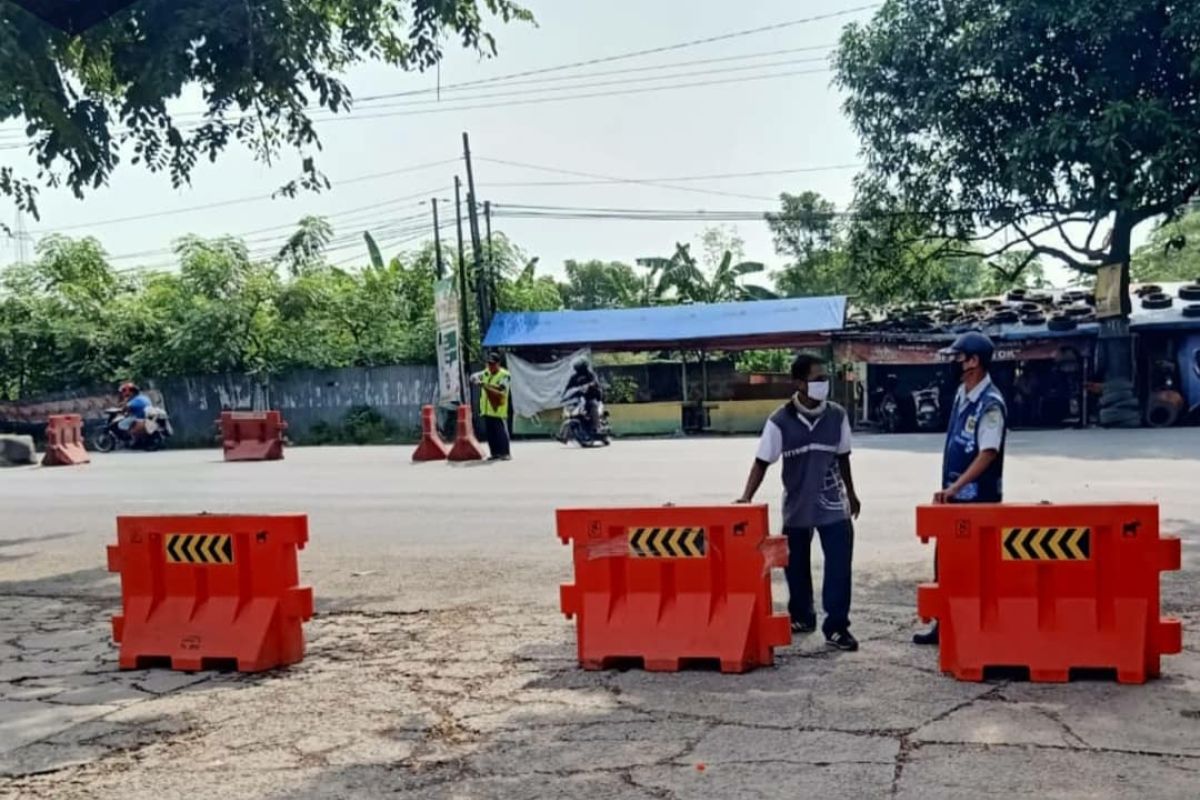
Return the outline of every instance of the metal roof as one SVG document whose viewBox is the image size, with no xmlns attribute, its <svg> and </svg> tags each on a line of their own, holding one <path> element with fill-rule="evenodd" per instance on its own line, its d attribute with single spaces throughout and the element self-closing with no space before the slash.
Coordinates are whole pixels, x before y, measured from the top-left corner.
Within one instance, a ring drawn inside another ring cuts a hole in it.
<svg viewBox="0 0 1200 800">
<path fill-rule="evenodd" d="M 819 340 L 822 335 L 841 330 L 844 325 L 847 301 L 845 297 L 798 298 L 713 304 L 697 304 L 589 311 L 513 312 L 497 313 L 484 340 L 485 347 L 559 347 L 589 345 L 596 349 L 617 350 L 636 350 L 667 346 L 686 345 L 697 348 L 728 349 L 799 345 Z"/>
</svg>

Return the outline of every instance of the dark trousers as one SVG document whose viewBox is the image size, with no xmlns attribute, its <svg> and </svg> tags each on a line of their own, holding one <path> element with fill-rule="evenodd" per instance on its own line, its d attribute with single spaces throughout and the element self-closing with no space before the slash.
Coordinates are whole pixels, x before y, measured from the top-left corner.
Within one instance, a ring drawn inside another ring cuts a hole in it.
<svg viewBox="0 0 1200 800">
<path fill-rule="evenodd" d="M 848 629 L 850 624 L 849 615 L 851 600 L 852 566 L 854 531 L 850 520 L 817 527 L 825 560 L 822 594 L 822 603 L 826 617 L 821 629 L 827 634 Z M 811 571 L 811 547 L 814 528 L 784 528 L 788 540 L 789 558 L 785 573 L 789 589 L 789 612 L 792 619 L 800 622 L 816 620 Z"/>
<path fill-rule="evenodd" d="M 510 440 L 506 420 L 501 417 L 484 416 L 484 420 L 490 453 L 493 459 L 510 455 Z"/>
</svg>

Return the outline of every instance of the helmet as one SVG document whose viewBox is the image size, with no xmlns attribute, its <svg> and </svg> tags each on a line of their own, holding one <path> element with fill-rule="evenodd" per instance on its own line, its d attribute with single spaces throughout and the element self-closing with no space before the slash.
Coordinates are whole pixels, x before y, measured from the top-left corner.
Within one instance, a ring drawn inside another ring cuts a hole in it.
<svg viewBox="0 0 1200 800">
<path fill-rule="evenodd" d="M 943 355 L 950 356 L 961 354 L 968 356 L 978 356 L 985 365 L 991 361 L 995 348 L 991 339 L 983 333 L 976 331 L 971 331 L 962 334 L 948 347 L 939 352 Z"/>
<path fill-rule="evenodd" d="M 576 373 L 582 373 L 588 370 L 589 366 L 587 359 L 580 358 L 574 362 L 573 367 Z"/>
</svg>

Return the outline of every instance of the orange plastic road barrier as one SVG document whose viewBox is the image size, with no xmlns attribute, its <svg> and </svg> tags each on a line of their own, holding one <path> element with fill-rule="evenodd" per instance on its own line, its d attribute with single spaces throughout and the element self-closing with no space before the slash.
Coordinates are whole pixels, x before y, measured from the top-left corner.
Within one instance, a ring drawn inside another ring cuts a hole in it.
<svg viewBox="0 0 1200 800">
<path fill-rule="evenodd" d="M 936 538 L 940 582 L 918 587 L 918 614 L 924 619 L 939 618 L 941 635 L 940 669 L 962 680 L 981 681 L 987 667 L 1026 667 L 1033 681 L 1068 681 L 1071 669 L 1115 669 L 1120 683 L 1141 683 L 1160 674 L 1160 655 L 1181 652 L 1183 630 L 1178 619 L 1160 618 L 1160 572 L 1180 569 L 1180 539 L 1159 537 L 1159 508 L 1152 504 L 1058 505 L 952 504 L 917 508 L 917 533 L 923 542 Z"/>
<path fill-rule="evenodd" d="M 302 623 L 313 616 L 313 589 L 298 586 L 297 552 L 308 541 L 307 516 L 200 516 L 118 517 L 118 545 L 108 547 L 108 570 L 121 573 L 123 613 L 112 618 L 114 640 L 120 643 L 119 668 L 135 669 L 169 663 L 172 669 L 187 671 L 236 667 L 238 671 L 255 672 L 301 661 L 305 650 Z"/>
<path fill-rule="evenodd" d="M 224 411 L 220 417 L 225 461 L 283 460 L 283 433 L 287 427 L 279 411 Z"/>
<path fill-rule="evenodd" d="M 476 461 L 484 458 L 482 447 L 475 436 L 472 424 L 471 408 L 467 405 L 460 405 L 457 410 L 456 439 L 447 456 L 448 460 L 452 462 Z"/>
<path fill-rule="evenodd" d="M 433 405 L 424 405 L 421 412 L 422 430 L 421 442 L 414 452 L 412 458 L 413 462 L 420 462 L 446 460 L 450 449 L 441 437 L 436 424 L 436 412 Z"/>
<path fill-rule="evenodd" d="M 561 609 L 568 618 L 577 618 L 578 659 L 585 669 L 601 669 L 638 659 L 649 671 L 674 671 L 692 661 L 719 661 L 721 672 L 739 672 L 773 663 L 773 648 L 791 643 L 789 617 L 773 613 L 769 569 L 787 564 L 787 540 L 769 536 L 767 506 L 742 505 L 734 506 L 558 510 L 557 534 L 564 543 L 573 542 L 575 584 L 561 586 Z"/>
<path fill-rule="evenodd" d="M 82 416 L 71 414 L 69 415 L 52 415 L 48 417 L 46 433 L 47 441 L 42 466 L 60 466 L 85 464 L 90 463 L 90 457 L 87 452 L 84 442 Z"/>
</svg>

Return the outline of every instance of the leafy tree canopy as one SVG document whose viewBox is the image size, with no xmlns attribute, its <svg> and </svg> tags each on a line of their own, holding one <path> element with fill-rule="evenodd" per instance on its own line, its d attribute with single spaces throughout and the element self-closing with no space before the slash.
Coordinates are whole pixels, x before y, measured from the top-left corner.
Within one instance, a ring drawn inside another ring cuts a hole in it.
<svg viewBox="0 0 1200 800">
<path fill-rule="evenodd" d="M 1200 187 L 1200 4 L 1175 0 L 887 0 L 869 23 L 848 26 L 837 57 L 837 81 L 848 94 L 845 108 L 862 141 L 868 166 L 859 188 L 894 199 L 896 208 L 913 210 L 943 239 L 990 241 L 1002 229 L 1016 237 L 988 255 L 1024 248 L 1030 257 L 1051 256 L 1083 272 L 1094 273 L 1101 264 L 1128 264 L 1134 227 L 1157 216 L 1174 214 Z"/>
<path fill-rule="evenodd" d="M 504 22 L 533 19 L 515 0 L 141 0 L 76 36 L 52 27 L 12 3 L 0 3 L 0 122 L 22 118 L 37 172 L 32 181 L 9 167 L 0 168 L 0 192 L 36 215 L 36 186 L 68 186 L 77 196 L 106 183 L 124 155 L 154 171 L 168 171 L 174 186 L 184 185 L 199 158 L 214 160 L 233 140 L 244 144 L 261 161 L 270 162 L 286 149 L 303 155 L 300 177 L 281 188 L 284 193 L 326 185 L 312 158 L 320 143 L 313 124 L 316 112 L 347 112 L 353 97 L 339 76 L 354 63 L 377 60 L 404 70 L 421 70 L 438 63 L 447 37 L 456 37 L 462 46 L 486 56 L 495 53 L 495 43 L 487 28 L 489 15 Z M 206 109 L 201 115 L 172 113 L 167 104 L 189 88 L 198 88 Z"/>
</svg>

